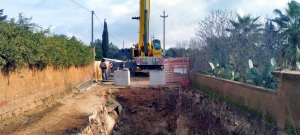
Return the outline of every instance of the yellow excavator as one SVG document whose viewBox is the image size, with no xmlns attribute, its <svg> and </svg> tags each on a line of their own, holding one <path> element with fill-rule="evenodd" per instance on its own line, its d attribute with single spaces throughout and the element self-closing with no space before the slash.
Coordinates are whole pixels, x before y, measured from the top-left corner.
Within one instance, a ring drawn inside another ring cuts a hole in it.
<svg viewBox="0 0 300 135">
<path fill-rule="evenodd" d="M 150 43 L 149 40 L 149 31 L 150 9 L 150 0 L 140 0 L 140 16 L 136 17 L 132 17 L 132 19 L 136 19 L 139 20 L 139 41 L 138 43 L 133 45 L 135 47 L 128 49 L 122 49 L 118 52 L 121 56 L 125 56 L 130 61 L 126 62 L 125 67 L 130 69 L 131 74 L 135 75 L 138 73 L 143 72 L 147 72 L 150 70 L 162 70 L 163 68 L 163 64 L 164 58 L 162 57 L 162 53 L 163 51 L 161 47 L 161 43 L 159 39 L 153 39 Z M 117 62 L 116 65 L 118 64 Z"/>
</svg>

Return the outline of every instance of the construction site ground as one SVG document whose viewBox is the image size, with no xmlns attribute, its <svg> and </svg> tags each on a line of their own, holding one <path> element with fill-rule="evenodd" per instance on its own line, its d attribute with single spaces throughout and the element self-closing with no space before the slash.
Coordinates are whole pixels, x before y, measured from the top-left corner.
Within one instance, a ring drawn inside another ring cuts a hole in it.
<svg viewBox="0 0 300 135">
<path fill-rule="evenodd" d="M 269 124 L 260 118 L 243 110 L 227 104 L 223 101 L 216 100 L 192 88 L 186 87 L 182 87 L 178 84 L 174 84 L 165 86 L 149 86 L 149 77 L 143 74 L 138 76 L 131 76 L 130 86 L 114 86 L 112 82 L 99 82 L 94 86 L 82 92 L 75 89 L 70 93 L 57 96 L 52 99 L 45 100 L 44 104 L 18 116 L 1 121 L 0 126 L 0 135 L 38 135 L 76 134 L 80 133 L 85 134 L 108 134 L 93 121 L 89 123 L 89 118 L 98 107 L 107 104 L 109 99 L 115 98 L 123 107 L 123 111 L 116 111 L 120 118 L 115 122 L 117 124 L 111 133 L 115 135 L 130 134 L 225 134 L 278 134 L 276 126 Z M 87 128 L 95 130 L 89 133 L 85 132 Z M 107 110 L 113 111 L 108 106 Z M 112 75 L 109 79 L 113 79 Z"/>
<path fill-rule="evenodd" d="M 42 105 L 36 108 L 18 116 L 1 121 L 0 128 L 0 135 L 15 135 L 20 134 L 18 135 L 34 134 L 38 135 L 47 134 L 66 134 L 68 130 L 72 130 L 79 127 L 88 122 L 88 116 L 92 114 L 96 107 L 105 102 L 105 99 L 99 96 L 99 92 L 103 90 L 113 90 L 121 87 L 114 86 L 112 82 L 98 82 L 95 86 L 83 92 L 79 92 L 78 90 L 74 89 L 71 93 L 58 96 L 53 99 L 51 99 Z M 131 77 L 131 87 L 141 87 L 149 85 L 149 78 L 146 74 L 142 74 L 135 77 Z M 113 79 L 113 75 L 108 78 Z"/>
</svg>

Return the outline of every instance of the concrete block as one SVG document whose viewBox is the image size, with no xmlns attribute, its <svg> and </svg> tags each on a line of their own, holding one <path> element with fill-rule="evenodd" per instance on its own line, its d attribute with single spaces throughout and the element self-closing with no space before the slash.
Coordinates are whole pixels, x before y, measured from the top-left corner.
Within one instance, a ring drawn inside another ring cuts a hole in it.
<svg viewBox="0 0 300 135">
<path fill-rule="evenodd" d="M 165 85 L 165 75 L 164 71 L 158 70 L 153 70 L 149 71 L 150 80 L 150 84 L 151 86 L 158 85 Z"/>
<path fill-rule="evenodd" d="M 129 71 L 118 70 L 114 72 L 114 85 L 121 86 L 129 86 L 130 84 L 130 75 Z"/>
</svg>

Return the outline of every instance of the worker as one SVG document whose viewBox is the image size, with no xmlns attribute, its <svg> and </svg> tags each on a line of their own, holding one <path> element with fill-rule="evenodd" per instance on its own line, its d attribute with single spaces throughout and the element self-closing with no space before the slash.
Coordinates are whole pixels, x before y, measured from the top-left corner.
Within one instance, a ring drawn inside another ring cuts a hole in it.
<svg viewBox="0 0 300 135">
<path fill-rule="evenodd" d="M 102 59 L 101 64 L 100 62 L 100 67 L 102 71 L 102 75 L 103 79 L 101 80 L 108 80 L 107 67 L 106 62 L 105 64 L 105 59 Z"/>
<path fill-rule="evenodd" d="M 125 66 L 125 61 L 122 61 L 124 62 L 120 63 L 119 69 L 122 70 L 124 70 Z"/>
</svg>

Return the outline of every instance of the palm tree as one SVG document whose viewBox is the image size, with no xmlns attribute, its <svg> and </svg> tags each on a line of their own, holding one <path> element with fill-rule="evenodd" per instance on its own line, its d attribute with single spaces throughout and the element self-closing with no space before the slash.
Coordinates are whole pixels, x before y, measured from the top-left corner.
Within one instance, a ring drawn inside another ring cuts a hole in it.
<svg viewBox="0 0 300 135">
<path fill-rule="evenodd" d="M 237 21 L 233 20 L 230 20 L 231 25 L 232 23 L 233 29 L 227 29 L 225 30 L 230 32 L 230 41 L 232 46 L 233 44 L 230 54 L 233 58 L 234 59 L 234 63 L 232 63 L 237 71 L 238 72 L 239 72 L 243 80 L 243 82 L 246 82 L 246 70 L 248 66 L 247 62 L 250 58 L 254 56 L 254 55 L 257 51 L 257 44 L 258 46 L 260 40 L 258 39 L 261 37 L 261 33 L 262 29 L 261 28 L 262 24 L 258 23 L 259 17 L 252 18 L 249 14 L 244 16 L 240 16 L 238 13 L 237 17 Z"/>
<path fill-rule="evenodd" d="M 279 39 L 278 34 L 279 33 L 278 29 L 274 24 L 272 21 L 267 21 L 264 26 L 264 28 L 262 36 L 261 44 L 259 48 L 259 56 L 262 57 L 258 59 L 259 65 L 263 65 L 267 60 L 268 62 L 271 58 L 275 58 L 275 60 L 279 60 L 279 56 L 276 54 L 279 54 L 280 50 L 280 48 L 279 50 L 281 44 Z"/>
<path fill-rule="evenodd" d="M 231 20 L 230 21 L 234 28 L 232 29 L 225 29 L 233 34 L 241 34 L 245 36 L 249 36 L 251 34 L 257 33 L 257 32 L 261 30 L 262 29 L 258 29 L 262 26 L 259 22 L 258 24 L 257 22 L 260 17 L 252 18 L 250 14 L 243 16 L 239 16 L 241 15 L 237 14 L 237 21 Z"/>
<path fill-rule="evenodd" d="M 287 61 L 289 65 L 294 66 L 295 66 L 296 62 L 300 60 L 300 49 L 299 51 L 300 43 L 300 4 L 297 2 L 293 0 L 287 4 L 288 6 L 285 10 L 285 14 L 283 14 L 281 10 L 275 8 L 273 12 L 279 16 L 270 20 L 274 22 L 280 27 L 280 35 L 281 39 L 286 42 L 284 42 L 284 46 L 282 50 L 282 55 Z"/>
</svg>

